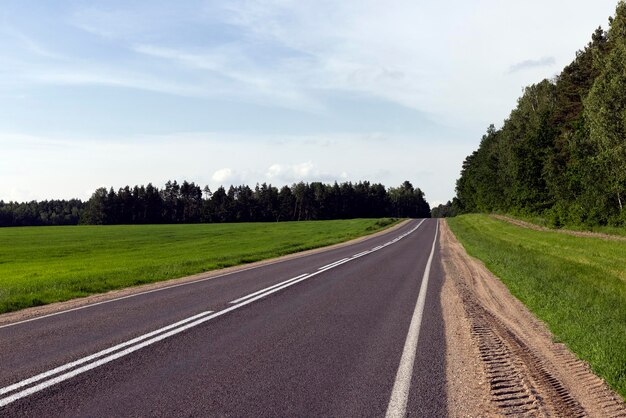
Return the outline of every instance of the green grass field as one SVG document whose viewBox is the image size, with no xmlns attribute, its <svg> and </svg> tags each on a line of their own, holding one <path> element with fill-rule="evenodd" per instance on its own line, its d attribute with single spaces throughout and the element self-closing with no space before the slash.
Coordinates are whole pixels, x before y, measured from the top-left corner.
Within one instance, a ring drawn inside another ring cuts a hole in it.
<svg viewBox="0 0 626 418">
<path fill-rule="evenodd" d="M 465 215 L 448 219 L 451 229 L 467 250 L 469 254 L 483 261 L 488 268 L 506 284 L 512 293 L 524 303 L 533 313 L 546 322 L 557 339 L 565 344 L 581 358 L 587 361 L 596 373 L 604 378 L 616 391 L 626 398 L 626 242 L 573 236 L 550 232 L 536 231 L 520 227 L 483 215 Z"/>
<path fill-rule="evenodd" d="M 304 250 L 333 244 L 371 233 L 396 223 L 395 219 L 356 219 L 350 220 L 271 223 L 209 224 L 181 225 L 25 227 L 17 228 L 0 228 L 0 313 L 6 312 L 130 286 L 190 275 L 202 272 L 279 256 Z"/>
</svg>

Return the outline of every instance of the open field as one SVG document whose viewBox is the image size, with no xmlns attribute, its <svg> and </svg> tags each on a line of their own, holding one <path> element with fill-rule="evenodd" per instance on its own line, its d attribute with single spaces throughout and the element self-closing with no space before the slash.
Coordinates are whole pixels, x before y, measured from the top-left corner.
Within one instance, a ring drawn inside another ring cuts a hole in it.
<svg viewBox="0 0 626 418">
<path fill-rule="evenodd" d="M 448 219 L 450 227 L 469 253 L 483 261 L 488 268 L 504 282 L 513 294 L 541 319 L 547 323 L 553 334 L 579 356 L 588 362 L 596 373 L 606 379 L 609 384 L 622 395 L 626 397 L 626 242 L 572 236 L 523 228 L 483 215 L 466 215 Z"/>
<path fill-rule="evenodd" d="M 340 242 L 371 233 L 396 223 L 395 219 L 356 219 L 350 220 L 271 223 L 117 226 L 41 227 L 6 228 L 0 230 L 0 313 L 6 312 L 130 286 L 190 275 L 210 270 L 252 262 Z"/>
</svg>

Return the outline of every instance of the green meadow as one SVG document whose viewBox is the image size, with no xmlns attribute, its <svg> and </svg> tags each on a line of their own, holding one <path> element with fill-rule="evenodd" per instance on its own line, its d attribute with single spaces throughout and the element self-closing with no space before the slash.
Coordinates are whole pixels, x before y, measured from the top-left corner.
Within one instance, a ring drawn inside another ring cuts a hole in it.
<svg viewBox="0 0 626 418">
<path fill-rule="evenodd" d="M 397 223 L 397 219 L 353 219 L 346 220 L 267 223 L 90 226 L 34 227 L 0 228 L 0 313 L 61 301 L 120 288 L 190 275 L 211 270 L 248 263 L 336 243 L 369 234 Z"/>
<path fill-rule="evenodd" d="M 525 304 L 533 313 L 546 322 L 557 340 L 564 343 L 582 359 L 590 364 L 595 373 L 602 377 L 622 396 L 626 396 L 626 241 L 614 241 L 527 229 L 484 215 L 465 215 L 448 219 L 449 226 L 471 256 L 481 259 L 489 269 L 505 283 L 512 293 Z"/>
</svg>

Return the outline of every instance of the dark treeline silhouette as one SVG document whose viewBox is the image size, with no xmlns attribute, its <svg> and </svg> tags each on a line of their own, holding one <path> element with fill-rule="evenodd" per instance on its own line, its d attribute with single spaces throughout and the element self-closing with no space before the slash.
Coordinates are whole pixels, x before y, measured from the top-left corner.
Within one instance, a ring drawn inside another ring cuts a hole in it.
<svg viewBox="0 0 626 418">
<path fill-rule="evenodd" d="M 86 204 L 76 198 L 68 201 L 64 200 L 34 201 L 23 203 L 12 202 L 6 203 L 0 200 L 0 226 L 32 226 L 55 225 L 74 225 L 78 224 Z"/>
<path fill-rule="evenodd" d="M 117 190 L 102 188 L 97 189 L 85 204 L 79 200 L 23 203 L 0 203 L 0 226 L 88 224 L 147 224 L 170 223 L 267 222 L 286 221 L 394 217 L 430 217 L 430 208 L 422 191 L 406 180 L 400 187 L 387 189 L 381 184 L 372 184 L 368 182 L 323 184 L 319 182 L 306 183 L 302 182 L 279 189 L 265 183 L 252 189 L 248 185 L 220 187 L 213 192 L 206 186 L 202 188 L 194 183 L 168 181 L 163 189 L 159 189 L 150 184 L 146 186 L 123 187 Z"/>
<path fill-rule="evenodd" d="M 463 212 L 505 212 L 545 217 L 554 225 L 626 225 L 626 70 L 626 4 L 620 0 L 607 32 L 598 27 L 587 46 L 576 54 L 576 58 L 553 80 L 546 80 L 526 88 L 516 107 L 500 129 L 490 126 L 476 151 L 466 158 L 456 189 L 458 199 L 452 202 L 455 210 Z"/>
<path fill-rule="evenodd" d="M 431 209 L 431 217 L 436 218 L 440 218 L 453 217 L 457 215 L 457 205 L 453 204 L 453 202 L 449 201 L 445 204 L 441 204 Z"/>
</svg>

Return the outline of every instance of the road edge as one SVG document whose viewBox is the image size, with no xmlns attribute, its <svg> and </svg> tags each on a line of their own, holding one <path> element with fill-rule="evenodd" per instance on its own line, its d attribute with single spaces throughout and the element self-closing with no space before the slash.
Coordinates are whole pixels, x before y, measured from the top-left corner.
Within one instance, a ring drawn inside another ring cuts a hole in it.
<svg viewBox="0 0 626 418">
<path fill-rule="evenodd" d="M 342 242 L 330 245 L 293 253 L 282 256 L 215 270 L 200 273 L 188 276 L 118 289 L 60 302 L 56 302 L 40 306 L 32 307 L 16 311 L 0 314 L 0 328 L 14 323 L 31 320 L 39 317 L 51 315 L 92 305 L 104 303 L 148 292 L 203 280 L 207 280 L 238 272 L 257 268 L 332 250 L 363 242 L 376 237 L 390 233 L 406 225 L 412 219 L 406 219 L 396 224 L 373 233 Z"/>
</svg>

